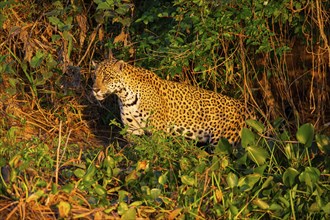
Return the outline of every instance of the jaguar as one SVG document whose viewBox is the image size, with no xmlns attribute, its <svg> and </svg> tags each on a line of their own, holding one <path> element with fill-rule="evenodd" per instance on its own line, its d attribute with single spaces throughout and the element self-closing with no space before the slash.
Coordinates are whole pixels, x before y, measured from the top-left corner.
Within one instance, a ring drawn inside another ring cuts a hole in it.
<svg viewBox="0 0 330 220">
<path fill-rule="evenodd" d="M 220 138 L 226 138 L 228 142 L 234 145 L 240 141 L 240 133 L 245 124 L 246 119 L 249 117 L 249 108 L 243 101 L 218 93 L 190 85 L 185 84 L 162 79 L 153 72 L 143 68 L 134 66 L 121 60 L 112 59 L 101 62 L 97 67 L 95 73 L 95 79 L 93 87 L 93 93 L 97 100 L 104 100 L 108 94 L 116 94 L 118 97 L 122 123 L 127 126 L 128 132 L 138 135 L 144 134 L 146 130 L 162 130 L 168 133 L 176 135 L 182 135 L 187 138 L 196 140 L 199 142 L 216 145 Z"/>
</svg>

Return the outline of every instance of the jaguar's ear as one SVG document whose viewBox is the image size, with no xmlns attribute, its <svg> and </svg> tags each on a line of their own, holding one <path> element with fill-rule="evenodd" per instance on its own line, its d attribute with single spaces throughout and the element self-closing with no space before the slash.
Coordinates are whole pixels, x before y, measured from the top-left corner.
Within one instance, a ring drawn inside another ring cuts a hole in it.
<svg viewBox="0 0 330 220">
<path fill-rule="evenodd" d="M 122 71 L 123 68 L 125 64 L 126 63 L 122 60 L 118 61 L 117 61 L 114 66 L 115 67 L 113 67 L 115 71 Z"/>
</svg>

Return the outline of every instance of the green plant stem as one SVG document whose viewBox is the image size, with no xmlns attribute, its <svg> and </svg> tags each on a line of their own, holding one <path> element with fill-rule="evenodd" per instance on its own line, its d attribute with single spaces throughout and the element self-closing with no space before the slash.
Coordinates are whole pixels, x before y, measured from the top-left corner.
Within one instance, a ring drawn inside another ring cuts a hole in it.
<svg viewBox="0 0 330 220">
<path fill-rule="evenodd" d="M 27 69 L 23 67 L 23 64 L 19 58 L 13 53 L 9 47 L 5 45 L 6 48 L 9 52 L 15 59 L 18 62 L 22 69 L 30 84 L 30 89 L 32 93 L 34 99 L 37 95 L 37 89 L 33 81 L 32 76 L 30 76 L 26 70 Z"/>
<path fill-rule="evenodd" d="M 311 161 L 310 158 L 308 151 L 308 148 L 305 148 L 307 157 L 308 159 L 309 166 L 312 167 Z"/>
<path fill-rule="evenodd" d="M 291 219 L 296 220 L 295 212 L 293 199 L 292 196 L 292 191 L 290 188 L 289 192 L 290 198 L 290 203 L 292 214 L 292 215 L 293 218 Z"/>
</svg>

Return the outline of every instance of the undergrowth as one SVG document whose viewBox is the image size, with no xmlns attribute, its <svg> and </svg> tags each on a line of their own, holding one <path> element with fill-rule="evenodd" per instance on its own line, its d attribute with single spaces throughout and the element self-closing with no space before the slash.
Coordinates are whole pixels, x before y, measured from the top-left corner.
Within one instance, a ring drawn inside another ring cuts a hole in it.
<svg viewBox="0 0 330 220">
<path fill-rule="evenodd" d="M 183 138 L 168 137 L 164 133 L 156 132 L 151 136 L 130 136 L 130 143 L 123 148 L 114 143 L 104 149 L 98 148 L 86 150 L 80 155 L 76 145 L 66 146 L 63 141 L 55 148 L 50 148 L 43 140 L 35 139 L 10 145 L 15 152 L 9 151 L 4 140 L 0 142 L 1 154 L 5 156 L 1 160 L 1 213 L 5 218 L 32 218 L 38 216 L 53 218 L 76 218 L 80 217 L 91 218 L 105 218 L 112 217 L 126 219 L 144 218 L 155 219 L 190 219 L 267 218 L 289 219 L 293 218 L 324 219 L 329 218 L 330 202 L 329 188 L 330 140 L 327 136 L 314 134 L 314 127 L 310 124 L 303 124 L 296 133 L 297 141 L 290 139 L 291 135 L 284 131 L 278 131 L 278 136 L 270 139 L 261 136 L 264 131 L 263 125 L 250 121 L 251 129 L 245 128 L 242 133 L 242 146 L 233 149 L 226 140 L 222 140 L 210 153 Z M 8 131 L 7 137 L 13 135 Z"/>
</svg>

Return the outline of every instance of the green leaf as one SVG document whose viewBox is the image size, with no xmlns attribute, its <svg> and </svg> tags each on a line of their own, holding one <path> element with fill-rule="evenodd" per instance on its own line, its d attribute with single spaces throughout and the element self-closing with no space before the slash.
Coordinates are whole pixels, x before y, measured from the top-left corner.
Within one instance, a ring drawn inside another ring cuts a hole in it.
<svg viewBox="0 0 330 220">
<path fill-rule="evenodd" d="M 56 17 L 52 16 L 47 18 L 52 25 L 60 27 L 58 26 L 64 26 L 64 23 L 60 21 L 60 19 Z"/>
<path fill-rule="evenodd" d="M 247 153 L 245 153 L 235 162 L 239 165 L 247 165 Z"/>
<path fill-rule="evenodd" d="M 245 148 L 251 145 L 255 145 L 255 142 L 256 138 L 254 133 L 250 130 L 246 128 L 243 128 L 241 134 L 241 143 L 243 148 Z"/>
<path fill-rule="evenodd" d="M 237 175 L 233 173 L 229 173 L 226 178 L 227 183 L 230 188 L 232 189 L 238 185 L 238 179 Z"/>
<path fill-rule="evenodd" d="M 191 166 L 190 160 L 186 157 L 184 157 L 180 159 L 180 169 L 184 171 L 187 170 L 188 170 L 192 167 Z"/>
<path fill-rule="evenodd" d="M 101 196 L 106 194 L 107 193 L 106 189 L 104 189 L 101 185 L 97 184 L 96 184 L 92 187 L 94 187 L 94 191 L 99 195 Z"/>
<path fill-rule="evenodd" d="M 44 190 L 38 190 L 38 191 L 30 195 L 26 200 L 26 202 L 36 201 L 45 194 Z"/>
<path fill-rule="evenodd" d="M 183 175 L 182 177 L 181 175 L 181 180 L 183 184 L 190 186 L 194 186 L 197 185 L 196 181 L 194 180 L 196 179 L 187 175 Z"/>
<path fill-rule="evenodd" d="M 299 178 L 300 182 L 305 182 L 307 186 L 309 186 L 311 190 L 315 187 L 314 186 L 318 183 L 320 176 L 320 172 L 317 168 L 313 167 L 306 167 L 304 171 L 299 175 Z"/>
<path fill-rule="evenodd" d="M 136 213 L 137 215 L 136 210 L 134 207 L 132 207 L 130 208 L 121 216 L 121 220 L 132 220 L 136 219 Z"/>
<path fill-rule="evenodd" d="M 308 212 L 314 213 L 313 212 L 315 213 L 316 212 L 320 213 L 318 212 L 320 212 L 320 208 L 318 204 L 315 202 L 311 204 L 308 208 Z"/>
<path fill-rule="evenodd" d="M 137 180 L 139 177 L 139 173 L 135 170 L 134 170 L 126 176 L 125 181 L 127 183 L 131 182 L 132 181 Z"/>
<path fill-rule="evenodd" d="M 321 152 L 328 154 L 330 154 L 330 138 L 329 136 L 316 134 L 315 137 L 316 142 L 318 147 Z"/>
<path fill-rule="evenodd" d="M 235 216 L 238 214 L 238 208 L 236 206 L 232 205 L 230 205 L 229 209 L 232 215 Z"/>
<path fill-rule="evenodd" d="M 129 194 L 127 191 L 123 190 L 119 190 L 118 193 L 118 201 L 120 202 L 127 201 L 127 198 Z"/>
<path fill-rule="evenodd" d="M 217 155 L 226 155 L 230 154 L 231 150 L 232 150 L 232 146 L 230 144 L 227 139 L 223 138 L 221 138 L 216 146 L 214 150 L 214 154 Z"/>
<path fill-rule="evenodd" d="M 71 206 L 70 203 L 69 203 L 65 201 L 60 201 L 58 205 L 57 204 L 59 216 L 60 218 L 64 218 L 68 217 L 71 210 Z"/>
<path fill-rule="evenodd" d="M 13 0 L 9 0 L 7 1 L 1 1 L 0 4 L 0 9 L 2 9 L 6 7 L 6 6 L 10 6 L 12 4 L 16 2 Z"/>
<path fill-rule="evenodd" d="M 71 193 L 74 188 L 75 185 L 72 183 L 68 183 L 70 184 L 67 184 L 62 187 L 61 188 L 62 191 L 69 194 L 70 193 Z"/>
<path fill-rule="evenodd" d="M 292 187 L 296 182 L 296 178 L 299 174 L 299 172 L 294 168 L 290 167 L 283 173 L 282 180 L 283 178 L 283 183 L 287 186 Z"/>
<path fill-rule="evenodd" d="M 98 5 L 97 10 L 113 10 L 114 8 L 114 1 L 112 0 L 108 0 L 104 1 L 95 1 Z"/>
<path fill-rule="evenodd" d="M 308 148 L 309 147 L 313 144 L 312 143 L 314 135 L 314 128 L 312 124 L 308 123 L 303 125 L 297 130 L 296 137 L 299 142 L 299 143 L 304 144 L 304 146 Z"/>
<path fill-rule="evenodd" d="M 254 173 L 256 174 L 250 174 L 246 176 L 240 178 L 238 182 L 238 186 L 244 191 L 251 190 L 257 182 L 261 179 L 261 176 L 262 175 Z"/>
<path fill-rule="evenodd" d="M 268 187 L 273 181 L 273 176 L 269 176 L 264 183 L 263 183 L 261 188 L 264 189 Z"/>
<path fill-rule="evenodd" d="M 282 206 L 276 203 L 272 203 L 269 207 L 269 210 L 274 211 L 282 211 L 283 210 Z"/>
<path fill-rule="evenodd" d="M 246 124 L 250 126 L 254 129 L 259 133 L 263 133 L 263 132 L 265 129 L 264 125 L 260 122 L 256 120 L 251 119 L 247 119 L 249 120 L 246 120 Z"/>
<path fill-rule="evenodd" d="M 153 190 L 152 188 L 150 194 L 152 198 L 153 199 L 157 199 L 161 194 L 161 190 L 157 188 L 153 188 Z"/>
<path fill-rule="evenodd" d="M 269 207 L 270 207 L 268 203 L 263 200 L 262 200 L 258 198 L 257 198 L 253 200 L 253 204 L 258 206 L 260 208 L 266 210 L 264 209 L 269 209 Z"/>
<path fill-rule="evenodd" d="M 248 147 L 246 147 L 246 151 L 248 152 L 248 157 L 258 165 L 258 166 L 263 165 L 269 156 L 268 152 L 264 149 L 260 147 L 252 146 Z"/>
<path fill-rule="evenodd" d="M 74 175 L 79 178 L 82 178 L 85 174 L 85 170 L 84 170 L 80 168 L 79 168 L 74 171 Z"/>
<path fill-rule="evenodd" d="M 115 168 L 116 163 L 115 162 L 115 161 L 112 157 L 108 155 L 104 160 L 103 162 L 103 166 L 106 168 L 113 168 L 111 169 Z"/>
<path fill-rule="evenodd" d="M 124 202 L 120 202 L 118 206 L 118 210 L 117 208 L 118 212 L 118 214 L 121 215 L 125 214 L 128 210 L 129 209 L 127 204 Z"/>
<path fill-rule="evenodd" d="M 96 168 L 92 163 L 88 168 L 86 173 L 84 177 L 83 176 L 83 181 L 86 182 L 87 182 L 91 181 L 96 173 Z"/>
<path fill-rule="evenodd" d="M 330 203 L 329 201 L 326 205 L 322 206 L 322 210 L 327 214 L 329 215 L 330 213 Z"/>
<path fill-rule="evenodd" d="M 8 18 L 1 13 L 0 14 L 0 29 L 4 28 L 3 27 L 3 24 L 6 20 Z"/>
<path fill-rule="evenodd" d="M 166 184 L 167 180 L 167 173 L 166 173 L 162 175 L 158 178 L 158 180 L 159 184 L 164 185 Z"/>
<path fill-rule="evenodd" d="M 40 66 L 41 62 L 42 62 L 44 57 L 44 53 L 41 51 L 39 50 L 35 53 L 37 54 L 33 57 L 32 58 L 30 63 L 31 67 L 35 68 Z"/>
</svg>

